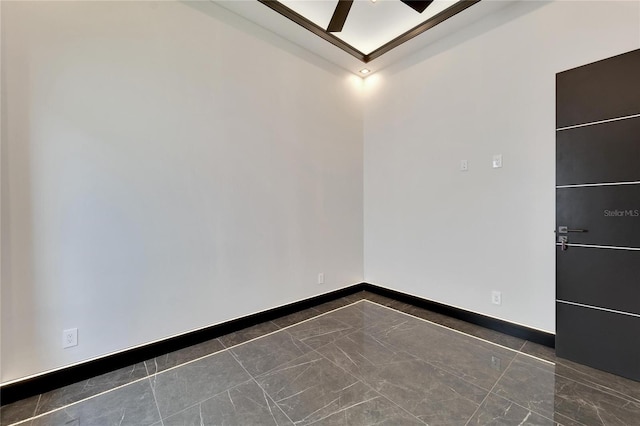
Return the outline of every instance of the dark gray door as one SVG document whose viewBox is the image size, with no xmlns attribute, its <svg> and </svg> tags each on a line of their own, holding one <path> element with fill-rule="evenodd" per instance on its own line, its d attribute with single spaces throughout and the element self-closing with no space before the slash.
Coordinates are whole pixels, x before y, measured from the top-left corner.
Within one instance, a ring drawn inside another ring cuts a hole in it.
<svg viewBox="0 0 640 426">
<path fill-rule="evenodd" d="M 556 77 L 557 126 L 556 139 L 556 313 L 556 351 L 558 356 L 640 381 L 640 49 L 625 54 L 560 73 Z"/>
</svg>

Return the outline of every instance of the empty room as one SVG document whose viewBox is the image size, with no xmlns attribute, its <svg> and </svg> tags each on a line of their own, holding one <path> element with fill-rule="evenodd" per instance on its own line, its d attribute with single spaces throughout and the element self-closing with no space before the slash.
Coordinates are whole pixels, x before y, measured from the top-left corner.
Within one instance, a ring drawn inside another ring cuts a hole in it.
<svg viewBox="0 0 640 426">
<path fill-rule="evenodd" d="M 0 1 L 0 322 L 0 426 L 375 425 L 640 425 L 640 0 L 362 0 Z"/>
</svg>

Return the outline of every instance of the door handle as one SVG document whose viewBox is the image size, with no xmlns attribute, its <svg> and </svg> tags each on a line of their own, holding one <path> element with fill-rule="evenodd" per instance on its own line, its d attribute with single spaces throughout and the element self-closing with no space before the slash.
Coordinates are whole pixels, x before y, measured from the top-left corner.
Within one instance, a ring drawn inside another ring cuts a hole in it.
<svg viewBox="0 0 640 426">
<path fill-rule="evenodd" d="M 585 229 L 570 229 L 566 226 L 559 226 L 558 229 L 558 233 L 562 234 L 571 233 L 585 233 L 589 231 Z"/>
</svg>

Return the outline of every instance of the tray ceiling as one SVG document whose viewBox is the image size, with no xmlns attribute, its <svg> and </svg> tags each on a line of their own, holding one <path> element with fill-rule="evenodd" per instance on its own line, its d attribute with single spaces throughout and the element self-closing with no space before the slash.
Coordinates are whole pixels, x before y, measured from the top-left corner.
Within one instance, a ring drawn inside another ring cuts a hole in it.
<svg viewBox="0 0 640 426">
<path fill-rule="evenodd" d="M 374 2 L 370 0 L 354 0 L 351 6 L 347 18 L 341 31 L 329 33 L 367 55 L 422 23 L 432 18 L 460 1 L 458 0 L 435 0 L 421 13 L 399 0 L 378 0 Z M 281 4 L 296 12 L 326 30 L 339 2 L 338 0 L 279 0 Z"/>
<path fill-rule="evenodd" d="M 514 1 L 469 0 L 295 0 L 211 0 L 216 3 L 352 72 L 359 74 L 365 68 L 375 72 L 422 48 L 441 37 L 461 29 L 484 16 L 508 5 Z"/>
</svg>

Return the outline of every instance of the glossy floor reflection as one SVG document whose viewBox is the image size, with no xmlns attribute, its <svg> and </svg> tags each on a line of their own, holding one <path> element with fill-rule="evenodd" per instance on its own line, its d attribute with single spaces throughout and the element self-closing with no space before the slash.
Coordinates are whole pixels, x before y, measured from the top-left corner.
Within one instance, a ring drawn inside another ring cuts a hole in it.
<svg viewBox="0 0 640 426">
<path fill-rule="evenodd" d="M 551 349 L 368 293 L 361 293 L 247 329 L 121 370 L 3 407 L 0 413 L 3 425 L 147 425 L 166 426 L 199 425 L 498 425 L 640 425 L 640 383 L 625 379 L 557 358 Z"/>
</svg>

